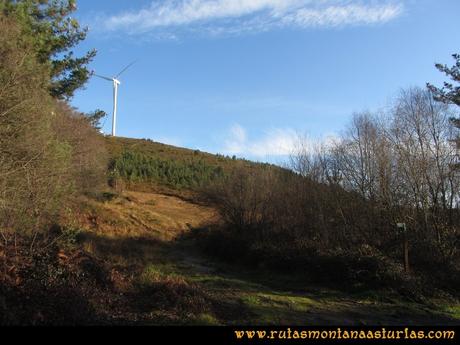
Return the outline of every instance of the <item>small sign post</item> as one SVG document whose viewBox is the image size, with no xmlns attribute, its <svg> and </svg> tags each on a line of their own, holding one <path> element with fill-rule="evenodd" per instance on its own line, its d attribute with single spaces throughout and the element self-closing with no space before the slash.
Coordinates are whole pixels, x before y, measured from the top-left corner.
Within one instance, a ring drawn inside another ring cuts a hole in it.
<svg viewBox="0 0 460 345">
<path fill-rule="evenodd" d="M 403 249 L 404 267 L 406 274 L 410 274 L 409 257 L 409 245 L 407 233 L 407 228 L 405 223 L 397 223 L 397 226 L 398 232 L 402 234 L 403 244 Z"/>
</svg>

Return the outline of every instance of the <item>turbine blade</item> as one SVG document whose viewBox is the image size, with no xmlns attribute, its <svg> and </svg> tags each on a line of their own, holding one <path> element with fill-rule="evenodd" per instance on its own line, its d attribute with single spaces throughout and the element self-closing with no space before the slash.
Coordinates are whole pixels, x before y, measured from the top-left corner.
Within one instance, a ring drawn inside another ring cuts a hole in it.
<svg viewBox="0 0 460 345">
<path fill-rule="evenodd" d="M 120 72 L 115 76 L 116 79 L 123 73 L 138 61 L 136 60 L 134 61 L 128 65 Z"/>
<path fill-rule="evenodd" d="M 109 81 L 113 81 L 113 79 L 111 78 L 99 75 L 93 73 L 94 76 L 104 79 Z"/>
</svg>

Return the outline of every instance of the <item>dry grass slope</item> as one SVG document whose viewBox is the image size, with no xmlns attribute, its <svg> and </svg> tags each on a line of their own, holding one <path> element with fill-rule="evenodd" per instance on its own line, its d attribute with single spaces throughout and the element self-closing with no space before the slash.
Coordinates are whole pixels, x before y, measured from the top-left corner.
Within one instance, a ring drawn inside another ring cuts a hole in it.
<svg viewBox="0 0 460 345">
<path fill-rule="evenodd" d="M 94 200 L 87 200 L 86 221 L 85 227 L 94 233 L 99 235 L 113 237 L 151 237 L 163 240 L 172 240 L 185 231 L 205 225 L 216 220 L 217 214 L 213 208 L 194 204 L 175 196 L 161 194 L 127 191 L 121 196 L 111 201 L 101 203 Z"/>
</svg>

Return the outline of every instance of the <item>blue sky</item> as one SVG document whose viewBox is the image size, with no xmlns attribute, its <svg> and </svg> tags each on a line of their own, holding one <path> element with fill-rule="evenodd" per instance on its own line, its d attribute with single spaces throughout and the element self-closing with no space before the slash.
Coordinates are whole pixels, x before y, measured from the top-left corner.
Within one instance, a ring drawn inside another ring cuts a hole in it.
<svg viewBox="0 0 460 345">
<path fill-rule="evenodd" d="M 79 52 L 95 47 L 99 53 L 91 67 L 100 75 L 114 75 L 133 60 L 139 60 L 121 78 L 117 134 L 124 137 L 147 138 L 175 145 L 258 160 L 279 160 L 293 149 L 296 133 L 308 134 L 311 138 L 324 138 L 335 135 L 345 127 L 353 113 L 365 110 L 377 110 L 385 106 L 403 87 L 424 86 L 426 82 L 441 84 L 444 78 L 434 67 L 435 61 L 452 65 L 451 53 L 460 52 L 460 27 L 458 20 L 460 1 L 456 0 L 209 0 L 138 0 L 124 1 L 102 0 L 95 1 L 79 0 L 77 15 L 81 23 L 91 28 L 87 40 L 78 47 Z M 109 82 L 94 77 L 84 90 L 78 92 L 71 103 L 84 112 L 100 108 L 112 114 L 112 90 Z M 107 118 L 104 129 L 107 134 L 110 130 L 111 118 Z"/>
</svg>

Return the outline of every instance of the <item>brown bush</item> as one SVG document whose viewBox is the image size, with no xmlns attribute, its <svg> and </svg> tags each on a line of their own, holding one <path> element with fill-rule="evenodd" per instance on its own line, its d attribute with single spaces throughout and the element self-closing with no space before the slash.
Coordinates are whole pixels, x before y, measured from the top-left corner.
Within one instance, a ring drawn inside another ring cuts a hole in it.
<svg viewBox="0 0 460 345">
<path fill-rule="evenodd" d="M 0 227 L 20 229 L 24 232 L 36 231 L 41 228 L 58 209 L 60 205 L 60 198 L 67 193 L 70 182 L 62 178 L 70 163 L 69 146 L 56 140 L 52 127 L 55 117 L 52 100 L 48 94 L 49 70 L 48 66 L 38 63 L 30 43 L 22 37 L 19 27 L 11 20 L 0 14 L 0 83 Z"/>
<path fill-rule="evenodd" d="M 66 102 L 58 102 L 56 106 L 57 117 L 53 127 L 58 140 L 70 146 L 71 161 L 67 173 L 67 179 L 73 182 L 74 186 L 74 192 L 83 193 L 97 192 L 107 186 L 107 170 L 109 161 L 104 138 L 91 124 L 89 119 L 83 114 L 72 108 Z"/>
<path fill-rule="evenodd" d="M 48 236 L 58 240 L 61 235 L 61 230 L 55 229 L 54 233 L 47 236 L 38 236 L 36 240 L 38 250 L 31 250 L 29 240 L 20 236 L 17 237 L 17 241 L 6 245 L 2 242 L 0 246 L 0 252 L 4 254 L 0 258 L 0 325 L 85 325 L 103 322 L 103 318 L 98 314 L 95 307 L 92 303 L 97 296 L 104 296 L 104 291 L 111 288 L 110 277 L 108 271 L 103 263 L 75 249 L 63 252 L 55 240 L 50 245 Z"/>
<path fill-rule="evenodd" d="M 65 204 L 67 198 L 77 192 L 93 191 L 101 186 L 105 181 L 106 164 L 103 139 L 91 125 L 88 120 L 64 103 L 56 103 L 49 94 L 50 70 L 48 64 L 38 63 L 33 45 L 23 34 L 19 27 L 12 19 L 0 14 L 0 100 L 0 230 L 4 236 L 13 231 L 29 234 L 45 231 Z"/>
</svg>

